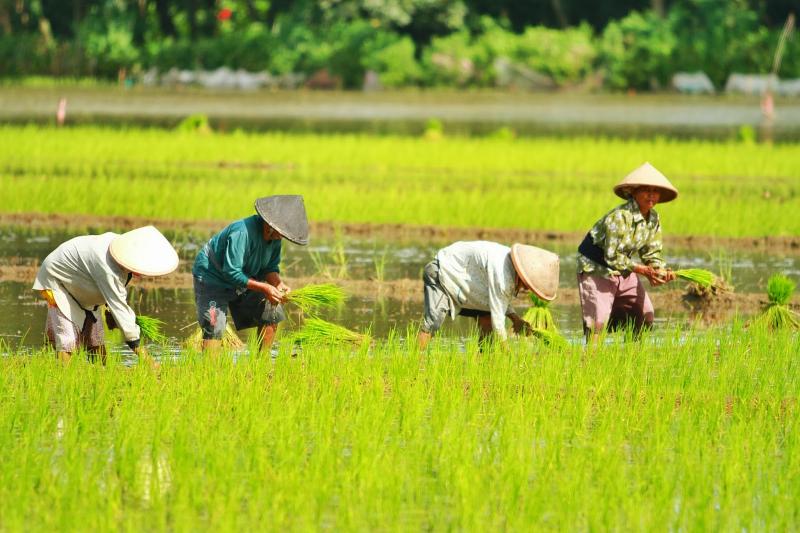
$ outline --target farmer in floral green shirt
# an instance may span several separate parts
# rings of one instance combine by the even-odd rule
[[[617,327],[630,323],[636,333],[653,325],[654,309],[645,289],[636,274],[646,277],[654,287],[674,279],[674,274],[666,269],[662,253],[662,238],[660,218],[653,208],[656,204],[674,200],[678,193],[669,180],[648,162],[631,173],[614,188],[614,193],[628,201],[601,217],[586,235],[578,250],[577,270],[584,329],[588,341],[596,338],[605,327]],[[639,263],[633,259],[634,254],[639,254]]]

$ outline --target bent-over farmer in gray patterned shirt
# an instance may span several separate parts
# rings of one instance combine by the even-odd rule
[[[675,279],[674,272],[666,270],[662,250],[662,232],[659,214],[652,208],[657,204],[674,200],[679,193],[668,179],[649,163],[645,163],[627,176],[613,188],[616,195],[627,200],[597,221],[578,248],[577,270],[584,331],[588,342],[596,342],[603,328],[615,328],[629,324],[637,335],[644,329],[653,327],[654,309],[649,297],[637,274],[646,277],[654,287]],[[635,262],[632,257],[636,252],[641,262]]]
[[[541,298],[548,301],[555,299],[558,284],[559,260],[556,254],[533,246],[514,244],[511,248],[494,242],[485,241],[455,242],[440,250],[432,261],[425,266],[423,275],[424,291],[424,315],[418,339],[420,349],[426,348],[434,332],[438,330],[448,315],[453,318],[458,315],[476,318],[479,329],[480,340],[483,341],[493,332],[502,344],[507,338],[505,318],[511,319],[515,333],[529,332],[530,327],[513,309],[512,300],[520,290],[531,290]]]

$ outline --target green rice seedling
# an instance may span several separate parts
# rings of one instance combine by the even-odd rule
[[[695,268],[688,269],[683,269],[674,271],[674,274],[678,277],[696,284],[706,289],[710,289],[717,278],[713,273],[707,270]]]
[[[541,299],[532,292],[528,294],[533,305],[523,314],[523,319],[530,324],[533,329],[546,330],[555,333],[558,331],[547,301]]]
[[[334,284],[328,283],[323,284],[315,284],[307,285],[299,289],[292,290],[286,297],[287,302],[294,304],[306,314],[315,313],[320,307],[327,307],[336,306],[344,302],[347,298],[345,291],[340,287]]]
[[[691,283],[687,286],[687,293],[703,299],[709,300],[718,295],[730,292],[732,288],[725,280],[724,278],[704,269],[691,268],[693,269],[683,269],[674,271],[674,275]]]
[[[245,343],[240,338],[229,323],[228,323],[222,338],[221,343],[223,349],[231,351],[237,351],[241,350],[245,347]],[[185,342],[186,347],[195,351],[202,351],[203,334],[202,329],[198,328],[196,330]]]
[[[568,346],[566,339],[555,330],[545,329],[534,327],[532,327],[532,335],[536,338],[542,341],[545,345],[557,348],[563,348]]]
[[[786,217],[784,213],[800,210],[800,179],[795,171],[800,161],[800,146],[796,143],[768,145],[713,141],[605,139],[591,137],[494,139],[447,136],[434,144],[418,137],[265,133],[253,134],[177,135],[167,130],[133,128],[122,130],[81,126],[60,130],[44,126],[0,126],[0,169],[0,190],[15,190],[0,206],[2,213],[34,212],[110,216],[130,216],[179,220],[231,220],[242,215],[241,198],[280,193],[286,182],[306,197],[307,207],[316,219],[340,223],[423,225],[432,223],[447,227],[515,228],[584,233],[599,216],[619,203],[609,187],[642,161],[632,154],[647,153],[666,175],[674,176],[679,189],[689,175],[701,178],[691,181],[692,193],[679,202],[658,206],[659,214],[669,221],[670,235],[713,235],[717,237],[800,234],[800,217]],[[91,212],[74,190],[92,189]],[[543,192],[533,198],[518,194],[519,185]],[[259,180],[265,165],[270,167],[271,189]],[[345,264],[337,251],[332,275]],[[474,193],[491,186],[492,195]],[[723,196],[727,209],[716,208]],[[584,156],[578,161],[569,156],[577,152]],[[402,203],[407,209],[385,209]],[[203,201],[210,196],[220,199],[214,203]],[[765,179],[769,180],[769,195],[765,195]]]
[[[315,317],[311,317],[306,319],[301,329],[294,334],[293,339],[295,343],[303,345],[317,345],[332,344],[351,343],[357,345],[362,345],[370,341],[370,336],[358,333],[333,323]]]
[[[787,306],[796,287],[795,283],[787,277],[781,274],[775,274],[769,278],[767,289],[768,300],[769,302],[764,312],[755,319],[755,323],[763,325],[770,329],[778,330],[783,329],[800,329],[800,317]]]
[[[164,322],[156,318],[143,315],[136,315],[136,323],[140,328],[141,336],[150,340],[155,343],[162,344],[166,342],[167,338],[161,330],[161,326],[165,323]]]
[[[796,287],[796,284],[789,278],[781,274],[775,274],[769,278],[767,288],[768,297],[770,304],[779,305],[787,305],[793,294]]]

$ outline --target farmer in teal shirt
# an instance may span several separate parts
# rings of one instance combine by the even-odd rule
[[[263,349],[269,351],[279,323],[285,317],[281,304],[290,290],[280,277],[281,246],[283,237],[299,245],[308,244],[308,224],[302,195],[277,195],[258,199],[255,203],[257,214],[232,223],[210,239],[199,252],[192,269],[198,320],[203,332],[203,347],[212,351],[217,350],[226,328],[228,308],[237,330],[258,327]]]

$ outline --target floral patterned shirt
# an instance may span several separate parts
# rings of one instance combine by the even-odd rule
[[[660,269],[665,267],[662,251],[662,235],[659,215],[652,209],[648,220],[644,218],[635,200],[631,198],[625,203],[615,208],[598,220],[589,232],[595,244],[603,250],[605,259],[611,269],[599,264],[579,253],[577,260],[577,272],[593,273],[605,277],[619,275],[624,271],[631,271],[635,263],[631,257],[636,251],[645,265]]]

